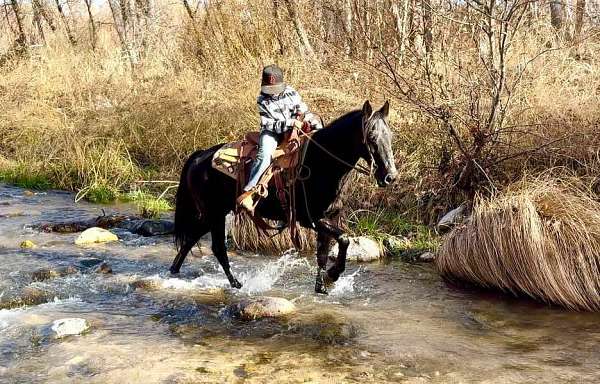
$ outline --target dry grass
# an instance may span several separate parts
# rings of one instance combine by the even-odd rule
[[[135,181],[142,179],[177,179],[184,160],[196,149],[239,138],[244,132],[257,128],[256,98],[261,66],[275,62],[285,69],[287,80],[299,90],[311,108],[327,121],[360,106],[368,98],[378,105],[385,99],[392,99],[391,126],[395,134],[394,144],[401,180],[385,192],[377,190],[363,179],[353,180],[354,189],[348,204],[352,209],[374,210],[392,207],[412,218],[432,224],[455,200],[438,192],[452,185],[453,180],[437,172],[443,152],[449,149],[455,162],[460,154],[444,127],[398,96],[397,90],[381,72],[381,57],[378,51],[395,52],[396,28],[387,5],[382,9],[381,20],[371,23],[371,38],[379,37],[370,47],[357,29],[353,56],[344,54],[345,36],[324,36],[325,19],[314,16],[319,11],[301,0],[301,16],[316,52],[314,58],[300,54],[294,28],[286,28],[282,38],[287,51],[281,55],[273,26],[272,0],[212,2],[210,12],[198,12],[197,37],[182,6],[158,1],[160,19],[146,56],[134,72],[123,54],[108,9],[95,8],[99,30],[97,47],[93,52],[87,42],[86,12],[74,13],[74,30],[81,45],[70,47],[61,28],[55,33],[46,30],[47,44],[31,49],[28,55],[4,63],[0,69],[0,174],[7,180],[22,180],[21,175],[36,175],[34,182],[94,195],[91,191],[128,192]],[[569,48],[547,50],[548,21],[544,17],[516,36],[506,68],[511,84],[521,66],[535,56],[513,93],[505,123],[509,128],[498,140],[503,144],[490,150],[490,156],[502,157],[521,152],[526,154],[504,163],[491,176],[498,190],[530,169],[534,172],[559,164],[576,170],[583,176],[598,175],[599,118],[597,104],[600,91],[600,45],[591,27],[583,31],[591,37],[581,44],[577,58]],[[443,92],[448,94],[447,106],[460,116],[468,113],[472,87],[481,90],[483,109],[489,89],[480,62],[480,52],[472,46],[472,31],[445,17],[436,17],[434,30],[436,46],[430,59]],[[398,67],[399,73],[422,85],[432,79],[423,70],[417,42],[407,50],[415,54]],[[0,53],[5,52],[15,39],[7,26],[0,21]],[[238,233],[237,243],[256,248],[254,232]],[[468,137],[470,127],[465,123],[459,134]],[[323,2],[323,12],[332,7],[330,2]],[[275,239],[261,244],[273,248]],[[413,89],[415,95],[423,95],[424,89]],[[426,214],[413,208],[425,205]],[[415,25],[415,35],[421,35],[420,25]],[[290,242],[281,241],[280,247],[286,248]],[[27,28],[33,28],[30,18],[26,20]],[[426,202],[425,195],[437,197]],[[462,17],[457,6],[457,21]],[[281,24],[292,25],[286,18]]]
[[[285,229],[281,234],[277,234],[274,230],[266,234],[259,231],[251,220],[244,214],[236,214],[234,220],[233,225],[230,233],[233,243],[236,248],[254,252],[261,251],[263,252],[278,253],[294,247],[291,237],[289,229]],[[316,236],[314,231],[302,227],[298,227],[300,238],[300,250],[304,251],[314,249],[316,242]]]
[[[450,279],[468,282],[486,288],[493,288],[578,310],[600,311],[600,203],[592,198],[587,191],[576,184],[568,184],[540,179],[509,191],[504,196],[491,200],[478,199],[472,217],[465,225],[454,230],[445,240],[436,262],[440,273]]]

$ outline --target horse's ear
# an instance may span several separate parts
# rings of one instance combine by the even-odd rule
[[[383,106],[380,111],[381,112],[384,119],[387,119],[389,114],[389,101],[386,100],[385,104]]]
[[[363,105],[362,110],[363,116],[367,117],[365,118],[370,118],[373,112],[373,110],[369,100],[366,100],[364,104]]]

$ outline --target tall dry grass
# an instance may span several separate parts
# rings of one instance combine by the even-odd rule
[[[298,89],[312,109],[328,121],[359,106],[368,98],[376,104],[391,98],[392,114],[390,119],[400,178],[394,187],[383,192],[361,178],[348,198],[350,208],[376,210],[384,206],[426,223],[433,222],[458,199],[447,193],[455,180],[439,170],[443,159],[450,152],[450,166],[456,162],[460,153],[442,125],[400,96],[382,69],[383,55],[397,52],[395,22],[387,7],[373,9],[369,32],[355,26],[353,53],[346,52],[347,35],[326,32],[330,21],[328,2],[300,0],[300,13],[316,55],[303,55],[293,28],[285,28],[281,37],[286,50],[282,54],[273,24],[272,0],[246,1],[209,2],[208,11],[200,11],[192,24],[180,3],[157,2],[160,17],[145,56],[138,67],[132,69],[114,31],[112,18],[106,8],[96,8],[98,39],[95,51],[88,46],[85,12],[73,13],[72,24],[80,44],[71,47],[60,28],[56,33],[46,32],[46,45],[32,47],[27,55],[7,60],[0,69],[0,171],[29,169],[56,187],[82,191],[98,186],[127,192],[140,179],[176,180],[184,159],[196,149],[239,138],[243,132],[257,128],[256,100],[261,66],[275,62],[285,69],[287,81]],[[499,146],[487,150],[490,155],[510,158],[492,171],[486,170],[495,189],[501,189],[527,172],[537,172],[551,166],[565,166],[590,179],[598,169],[599,121],[597,102],[600,90],[600,44],[592,28],[585,28],[586,38],[575,53],[567,42],[548,50],[549,25],[542,15],[516,35],[507,59],[510,81],[525,63],[529,63],[512,96]],[[432,81],[449,95],[444,105],[465,115],[474,88],[482,90],[481,108],[485,107],[487,91],[479,51],[473,45],[473,31],[463,25],[464,8],[439,8],[433,32],[435,45],[429,60],[434,73],[423,71],[422,34],[418,10],[406,59],[396,67],[399,74],[418,80],[419,88]],[[0,52],[5,52],[12,42],[10,30],[2,23],[0,35]],[[416,88],[412,91],[428,102],[426,89]],[[458,134],[469,136],[467,124]],[[371,7],[385,2],[369,1]]]
[[[499,289],[519,296],[523,295],[572,309],[595,311],[600,310],[600,204],[579,182],[568,184],[547,179],[539,179],[518,187],[495,199],[479,199],[475,204],[472,215],[466,223],[449,234],[442,245],[436,263],[440,273],[449,279],[471,283],[482,287]]]

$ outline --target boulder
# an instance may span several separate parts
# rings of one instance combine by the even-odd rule
[[[107,230],[101,228],[95,227],[84,230],[75,241],[75,245],[84,245],[96,243],[103,243],[115,241],[118,241],[118,237],[114,234]]]
[[[431,262],[435,261],[435,254],[432,252],[428,252],[430,251],[423,253],[418,257],[418,261],[423,262]]]
[[[147,237],[151,236],[166,235],[174,233],[174,222],[167,220],[132,219],[130,220],[125,220],[118,224],[117,227],[127,230],[132,233]]]
[[[20,243],[20,248],[25,249],[31,249],[37,247],[37,245],[32,241],[30,240],[26,240]]]
[[[49,268],[42,268],[37,270],[33,272],[31,277],[33,281],[39,281],[39,282],[48,280],[59,277],[62,277],[78,273],[80,271],[76,267],[72,266],[65,266],[67,267]]]
[[[384,254],[380,243],[370,238],[363,236],[349,238],[350,242],[347,253],[347,261],[363,262],[367,262],[379,260]],[[337,257],[338,251],[338,244],[336,243],[331,250],[329,256],[334,258]]]
[[[436,227],[439,233],[445,233],[449,231],[454,227],[464,221],[466,217],[466,205],[463,204],[447,213],[441,218]]]
[[[288,300],[284,298],[263,296],[263,297],[252,298],[243,300],[229,307],[231,315],[246,320],[251,320],[269,317],[280,317],[296,312],[296,306]]]
[[[52,324],[51,329],[54,333],[55,338],[61,338],[66,336],[75,335],[79,335],[90,329],[90,325],[87,320],[80,318],[62,318],[64,319],[55,320]]]

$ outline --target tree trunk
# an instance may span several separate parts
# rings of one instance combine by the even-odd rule
[[[425,49],[426,54],[428,57],[431,55],[433,47],[433,37],[432,30],[433,26],[432,15],[432,11],[431,0],[422,0],[423,24],[423,42]]]
[[[18,37],[17,35],[16,45],[21,48],[25,48],[27,44],[27,38],[24,29],[23,24],[23,20],[19,4],[17,0],[11,0],[11,4],[15,17],[17,25]]]
[[[354,46],[353,27],[353,18],[352,5],[351,0],[344,0],[344,7],[343,18],[344,16],[343,25],[344,31],[346,38],[346,55],[353,55],[355,50]]]
[[[314,56],[314,51],[309,41],[308,36],[298,13],[298,10],[296,0],[283,0],[286,4],[288,12],[294,26],[296,32],[300,41],[302,53],[310,56]]]
[[[574,34],[573,38],[577,43],[581,37],[581,33],[583,25],[583,22],[586,4],[586,0],[576,0],[575,19]]]
[[[93,50],[97,49],[96,48],[97,40],[97,30],[95,20],[91,9],[92,5],[91,4],[92,0],[84,0],[87,9],[89,21],[90,37],[90,41],[92,49]]]
[[[400,9],[400,6],[397,1],[392,4],[392,12],[394,16],[395,20],[396,37],[398,46],[398,61],[400,65],[403,63],[406,43],[407,37],[408,26],[409,0],[403,0],[401,6],[402,4],[402,9]]]
[[[561,30],[563,26],[564,14],[563,5],[560,0],[551,0],[550,4],[550,8],[551,24],[557,32]]]
[[[281,7],[280,6],[280,0],[272,0],[273,4],[273,15],[275,27],[275,33],[276,37],[279,47],[279,53],[283,56],[285,53],[286,49],[284,41],[283,34],[282,24],[283,24],[280,12]]]
[[[72,33],[68,20],[64,12],[63,7],[59,0],[55,0],[55,1],[57,8],[62,20],[65,27],[66,33],[70,43],[74,46],[78,43],[76,39]]]

